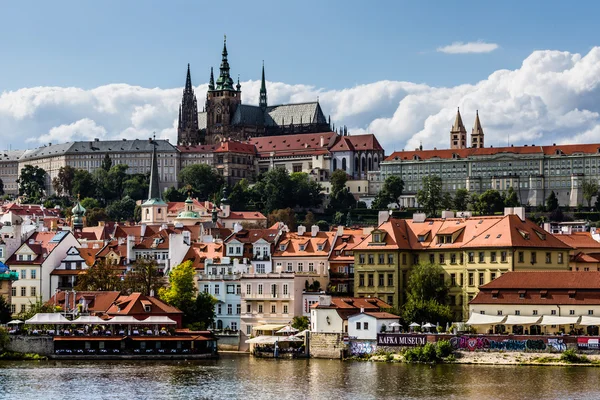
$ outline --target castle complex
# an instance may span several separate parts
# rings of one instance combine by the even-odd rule
[[[223,48],[219,76],[215,82],[212,67],[210,75],[209,85],[203,112],[198,112],[197,100],[192,87],[190,69],[188,64],[186,81],[179,113],[177,145],[191,146],[201,144],[212,144],[217,143],[224,139],[243,140],[254,137],[305,133],[328,132],[332,130],[318,102],[292,104],[268,105],[264,65],[262,69],[261,87],[258,106],[242,104],[241,95],[241,87],[239,80],[235,86],[230,74],[227,46],[225,40]]]

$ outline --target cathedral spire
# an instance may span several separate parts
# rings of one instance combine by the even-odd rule
[[[190,65],[188,62],[187,71],[186,82],[184,91],[189,93],[193,92],[192,84],[191,79]]]
[[[259,107],[264,111],[267,107],[267,94],[265,76],[264,61],[263,59],[261,85],[259,99]]]
[[[473,129],[472,128],[471,139],[471,147],[476,148],[483,148],[484,146],[484,134],[483,129],[481,125],[478,113],[478,109],[476,112],[476,117]]]
[[[226,35],[224,38],[224,44],[222,54],[222,61],[220,67],[220,75],[217,81],[216,90],[229,90],[234,91],[233,84],[233,80],[230,76],[230,68],[227,57],[228,55],[226,44]]]
[[[210,76],[209,84],[208,89],[209,90],[213,90],[215,89],[214,76],[213,71],[213,67],[211,67]]]
[[[159,185],[159,176],[157,158],[156,149],[157,143],[154,137],[150,139],[150,143],[152,146],[152,155],[150,176],[149,183],[149,189],[148,200],[155,200],[153,199],[161,200]]]
[[[466,140],[467,133],[463,123],[459,108],[458,108],[454,123],[451,129],[451,149],[462,149],[467,147]]]

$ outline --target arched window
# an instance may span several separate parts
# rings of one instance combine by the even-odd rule
[[[363,156],[361,159],[361,171],[365,172],[367,167],[366,162],[366,158]]]
[[[334,171],[337,170],[337,160],[335,157],[333,160],[333,169]]]
[[[347,169],[347,165],[346,158],[343,158],[342,161],[342,170],[346,171]]]
[[[373,162],[370,154],[368,157],[368,170],[373,170]]]
[[[354,169],[355,171],[359,171],[360,170],[359,163],[359,159],[357,155],[355,158],[355,165]]]

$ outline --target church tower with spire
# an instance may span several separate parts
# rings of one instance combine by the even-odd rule
[[[450,139],[451,149],[463,149],[467,147],[466,139],[467,137],[467,133],[461,118],[460,110],[458,108],[454,124],[451,129],[450,134]]]
[[[228,136],[229,128],[236,110],[241,102],[241,86],[238,79],[238,83],[234,88],[234,82],[230,75],[230,67],[228,61],[228,55],[225,36],[222,54],[222,59],[220,67],[220,74],[215,83],[211,68],[211,77],[207,94],[206,105],[206,110],[207,128],[206,137],[208,143],[216,143]]]
[[[179,109],[178,134],[177,141],[178,145],[196,145],[201,142],[200,131],[198,121],[198,117],[197,100],[192,86],[190,68],[190,64],[188,64],[186,81],[183,93],[182,102]]]
[[[259,106],[263,112],[267,109],[267,94],[265,76],[264,62],[263,60],[262,71],[262,75],[260,92],[259,99]]]
[[[476,112],[476,117],[473,129],[472,128],[471,139],[471,147],[474,148],[483,148],[484,146],[484,134],[480,121],[478,113],[478,109]]]
[[[153,146],[152,155],[150,177],[148,198],[141,206],[142,215],[141,218],[141,222],[147,224],[161,224],[167,222],[167,204],[162,199],[162,198],[159,186],[159,176],[158,163],[156,149],[157,144],[154,137],[149,140]]]

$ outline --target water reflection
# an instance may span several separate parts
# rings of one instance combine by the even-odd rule
[[[117,399],[225,399],[230,398],[259,399],[432,399],[508,399],[525,398],[548,399],[600,399],[600,389],[597,384],[600,370],[595,368],[488,366],[446,365],[431,366],[358,362],[341,362],[333,360],[264,360],[241,356],[225,356],[217,361],[143,362],[74,362],[0,363],[0,398],[39,399],[60,399],[67,398],[90,399],[106,398]]]

